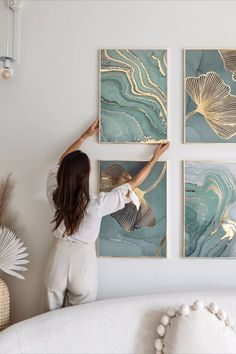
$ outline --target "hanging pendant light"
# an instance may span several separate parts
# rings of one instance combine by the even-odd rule
[[[19,62],[19,55],[20,21],[20,11],[22,4],[22,0],[6,0],[7,12],[7,37],[5,49],[5,53],[0,53],[0,79],[5,80],[10,80],[14,73],[13,62]],[[9,30],[11,26],[11,31]]]
[[[0,73],[1,74],[1,78],[6,80],[9,79],[10,79],[14,72],[13,67],[13,65],[14,59],[10,57],[1,56],[3,57],[0,57],[1,64]]]

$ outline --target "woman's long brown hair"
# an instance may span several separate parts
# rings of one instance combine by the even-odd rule
[[[90,163],[88,156],[81,151],[74,151],[65,156],[61,162],[57,174],[58,187],[53,194],[53,201],[56,209],[54,218],[52,222],[55,222],[55,226],[53,230],[56,230],[63,221],[66,229],[63,236],[69,236],[78,230],[89,202],[89,185]]]

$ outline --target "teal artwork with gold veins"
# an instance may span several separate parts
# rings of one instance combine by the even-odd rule
[[[124,208],[104,217],[101,223],[98,245],[99,256],[110,257],[166,257],[166,174],[167,162],[157,162],[147,178],[135,191],[140,203],[139,209],[131,202],[127,203]],[[126,183],[132,178],[145,166],[146,162],[128,161],[100,161],[100,182],[99,184],[100,192],[108,192],[120,185]]]
[[[185,162],[184,166],[185,172],[185,243],[184,252],[186,257],[236,257],[236,162]]]
[[[116,50],[103,49],[100,53],[100,142],[104,143],[108,142],[113,143],[152,143],[163,142],[167,140],[167,50],[148,50],[114,49]]]
[[[185,142],[194,143],[236,143],[236,49],[187,49],[185,52]]]

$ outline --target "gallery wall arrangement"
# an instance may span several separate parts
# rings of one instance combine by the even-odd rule
[[[161,50],[135,50],[125,49],[121,50],[117,49],[104,49],[100,51],[100,116],[101,120],[100,131],[100,142],[121,143],[155,143],[162,142],[167,140],[167,52],[165,49]]]
[[[167,87],[167,49],[150,50],[130,49],[102,49],[100,53],[100,143],[158,143],[167,141],[168,120]],[[183,163],[184,171],[184,215],[183,256],[199,258],[225,258],[236,257],[236,221],[234,215],[236,211],[236,162],[226,162],[188,161]],[[185,49],[184,54],[184,116],[185,143],[236,143],[236,49]],[[131,202],[123,209],[103,218],[99,237],[98,254],[103,257],[166,257],[167,223],[166,200],[166,173],[167,163],[159,161],[143,184],[135,190],[141,203],[139,211]],[[144,161],[100,161],[99,184],[100,191],[109,191],[113,188],[129,181],[145,165]]]
[[[132,202],[127,204],[123,209],[110,215],[104,217],[102,220],[99,238],[99,255],[109,257],[113,256],[122,257],[166,257],[166,174],[167,162],[158,162],[153,168],[147,179],[135,190],[140,202],[140,206],[138,210]],[[106,192],[119,185],[127,182],[139,172],[147,162],[141,161],[100,161],[100,191]]]
[[[185,142],[190,143],[236,143],[236,49],[187,49],[185,52]]]

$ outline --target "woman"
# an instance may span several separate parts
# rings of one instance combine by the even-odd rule
[[[54,233],[55,237],[48,257],[45,286],[46,288],[46,306],[45,310],[51,310],[66,306],[79,304],[96,300],[97,284],[97,266],[96,261],[95,242],[98,236],[102,217],[123,208],[125,204],[133,201],[138,208],[138,200],[136,195],[133,191],[144,181],[151,171],[153,166],[164,151],[168,148],[169,144],[160,144],[155,151],[151,159],[139,173],[128,183],[122,185],[115,188],[110,192],[104,193],[99,193],[97,197],[92,197],[89,193],[89,185],[90,163],[88,156],[80,150],[78,150],[85,139],[98,133],[99,129],[99,123],[97,119],[92,126],[73,144],[63,153],[56,167],[50,170],[47,183],[47,192],[49,201],[55,213],[53,221],[54,223]]]

